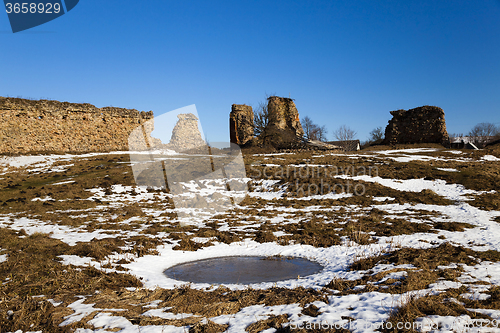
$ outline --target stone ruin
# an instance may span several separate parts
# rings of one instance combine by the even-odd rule
[[[251,106],[243,105],[233,104],[231,109],[230,118],[230,142],[235,143],[239,145],[244,145],[248,142],[253,139],[254,133],[254,114]]]
[[[145,136],[153,145],[159,142],[150,136],[154,128],[154,120],[152,111],[147,112],[130,109],[111,107],[98,108],[88,103],[73,103],[48,100],[34,100],[0,97],[0,154],[14,154],[60,152],[89,152],[122,151],[128,150],[131,142],[129,135],[139,126],[144,128],[139,139],[144,140]],[[132,140],[132,144],[139,145],[139,144]]]
[[[385,137],[384,144],[392,145],[397,144],[435,143],[442,144],[446,146],[449,144],[449,137],[446,129],[445,116],[444,112],[441,108],[434,106],[423,106],[412,109],[391,111],[392,118],[385,130]]]
[[[272,143],[273,145],[284,146],[284,147],[297,144],[298,142],[302,142],[302,139],[304,132],[299,119],[299,114],[294,102],[291,98],[287,98],[272,96],[268,98],[268,110],[269,118],[268,123],[261,136],[264,143]]]
[[[231,142],[241,145],[250,143],[254,143],[281,148],[297,148],[303,146],[304,142],[303,138],[304,132],[301,125],[298,111],[292,99],[282,97],[272,96],[268,98],[268,124],[258,138],[253,138],[254,127],[252,110],[250,106],[233,104],[230,116],[230,124]]]
[[[152,111],[147,112],[130,109],[111,107],[98,108],[90,104],[72,103],[47,100],[32,100],[0,97],[0,154],[15,154],[56,152],[60,153],[69,152],[95,152],[141,150],[164,148],[171,149],[179,152],[198,148],[207,149],[207,144],[202,138],[198,125],[198,118],[191,113],[177,115],[178,121],[173,129],[170,142],[166,144],[151,136],[154,129],[154,117]]]
[[[207,143],[203,140],[198,126],[198,119],[195,115],[191,113],[181,114],[177,116],[179,120],[178,121],[173,129],[170,141],[165,147],[166,148],[174,150],[178,152],[206,147],[207,147]]]

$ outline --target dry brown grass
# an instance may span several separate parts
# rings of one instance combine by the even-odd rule
[[[438,295],[426,296],[421,297],[411,296],[403,300],[403,304],[394,311],[386,321],[386,323],[390,322],[393,329],[384,329],[383,332],[417,332],[417,330],[410,329],[404,330],[397,330],[397,323],[413,323],[417,318],[431,315],[448,316],[452,316],[469,315],[472,319],[483,318],[488,318],[490,317],[468,310],[466,306],[450,300],[452,298],[463,300],[458,296],[467,290],[464,286],[460,289],[450,289]],[[385,324],[386,328],[389,325]],[[418,326],[413,327],[418,328]]]
[[[147,209],[162,210],[173,208],[171,199],[112,203],[99,200],[86,200],[93,194],[87,189],[102,187],[107,195],[114,194],[112,184],[134,185],[133,174],[126,155],[108,155],[74,160],[66,171],[35,174],[23,170],[6,174],[0,182],[0,214],[11,214],[9,218],[29,217],[44,222],[90,231],[105,230],[112,237],[69,245],[42,234],[27,235],[25,231],[16,232],[7,228],[0,228],[1,254],[8,254],[8,260],[0,264],[0,327],[5,331],[28,330],[33,331],[62,332],[66,329],[57,325],[72,311],[66,306],[76,300],[75,295],[90,295],[85,303],[96,303],[96,307],[105,309],[122,308],[127,310],[118,314],[138,325],[190,325],[190,332],[223,332],[228,326],[200,322],[201,318],[236,313],[244,307],[257,304],[273,305],[299,303],[307,316],[318,316],[319,310],[309,303],[316,301],[328,302],[326,296],[336,289],[342,295],[372,291],[387,292],[396,294],[423,289],[441,279],[455,281],[462,273],[459,269],[439,269],[438,266],[453,263],[475,264],[482,260],[500,261],[500,254],[495,251],[480,252],[447,244],[426,250],[405,248],[370,258],[362,258],[353,263],[350,269],[367,271],[362,278],[354,281],[333,279],[322,292],[305,288],[231,291],[222,287],[214,291],[195,290],[187,287],[170,290],[159,289],[152,291],[141,289],[142,282],[131,275],[120,273],[106,273],[91,267],[62,266],[58,256],[68,254],[90,257],[103,264],[111,254],[118,253],[140,256],[156,253],[157,245],[178,242],[174,250],[193,251],[220,242],[229,244],[247,238],[260,242],[276,242],[283,245],[294,243],[325,247],[341,244],[341,237],[346,237],[352,246],[375,244],[379,237],[446,231],[465,232],[474,225],[457,222],[434,222],[440,213],[412,210],[411,219],[419,219],[421,223],[411,222],[407,212],[389,213],[371,206],[381,204],[372,197],[392,197],[395,204],[416,204],[451,205],[455,203],[431,191],[405,192],[388,188],[375,183],[355,182],[365,187],[366,195],[338,199],[295,200],[297,179],[292,176],[283,177],[278,185],[288,185],[287,197],[271,201],[247,196],[238,209],[216,216],[204,227],[179,226],[174,212],[162,212],[157,220],[146,213]],[[288,165],[323,164],[369,168],[376,166],[382,178],[405,179],[423,178],[429,180],[442,179],[450,183],[457,183],[474,190],[497,190],[500,179],[497,163],[435,162],[417,161],[404,163],[367,157],[360,153],[358,159],[350,159],[342,154],[317,157],[321,152],[302,152],[266,158],[252,154],[272,152],[253,148],[243,151],[248,174],[265,163]],[[412,320],[421,315],[472,313],[462,307],[445,301],[445,297],[453,295],[470,308],[485,308],[500,309],[500,289],[495,287],[488,292],[491,296],[487,301],[471,301],[458,297],[464,290],[410,300],[391,316],[391,320]],[[201,316],[175,320],[140,316],[149,309],[142,306],[154,300],[161,300],[159,307],[172,307],[172,313],[191,313]],[[289,319],[282,315],[256,322],[247,328],[251,333],[274,327],[279,332],[289,332],[291,327],[282,327]],[[388,275],[402,269],[389,269],[374,275],[370,270],[379,263],[413,264],[417,269],[405,269],[406,277],[381,281]],[[498,210],[499,193],[476,195],[470,204],[485,210]],[[299,178],[298,186],[320,183],[321,176]],[[273,219],[285,213],[274,208],[292,208],[286,215],[286,223],[271,223]],[[67,328],[85,327],[91,329],[85,321],[94,317],[95,313]],[[120,270],[120,265],[130,261],[124,259],[104,266]],[[322,180],[329,184],[346,184],[346,180],[330,178]],[[424,153],[430,156],[455,156],[444,151]],[[53,307],[46,298],[65,302],[60,307]],[[194,237],[212,238],[209,242],[199,243],[192,241]],[[473,158],[497,152],[463,154]],[[439,171],[437,167],[456,168],[459,172]],[[54,200],[44,202],[31,200],[48,196]],[[76,181],[70,184],[51,185],[69,179]],[[127,232],[141,229],[140,235],[130,236]],[[159,195],[161,190],[148,189],[150,194]],[[291,235],[275,237],[277,230]],[[136,291],[126,291],[124,287],[137,287]],[[224,231],[216,230],[222,226],[229,227]],[[45,298],[32,298],[36,295],[46,295]],[[164,232],[168,234],[162,238],[156,237]],[[351,210],[351,205],[360,209]],[[254,225],[245,230],[245,225]]]
[[[381,263],[391,263],[396,265],[407,264],[411,264],[418,268],[427,269],[435,269],[439,266],[444,266],[453,263],[463,263],[469,265],[477,264],[481,260],[496,261],[500,261],[500,252],[491,250],[483,251],[475,251],[459,246],[455,246],[448,243],[444,243],[437,247],[426,249],[403,248],[390,253],[375,257],[363,258],[353,263],[350,268],[352,270],[368,270]]]
[[[213,321],[209,321],[206,324],[198,323],[190,327],[189,332],[190,333],[217,333],[226,331],[226,329],[230,326],[228,325],[222,325],[211,322]]]
[[[282,328],[282,324],[288,322],[288,316],[283,314],[284,315],[272,315],[268,318],[267,319],[256,322],[248,326],[245,330],[246,331],[252,333],[257,333],[270,328],[280,329]]]

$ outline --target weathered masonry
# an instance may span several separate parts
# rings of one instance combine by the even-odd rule
[[[88,103],[82,104],[45,100],[32,100],[0,97],[0,154],[15,154],[45,152],[102,152],[107,151],[128,150],[130,132],[139,126],[144,125],[144,135],[150,136],[153,129],[153,117],[153,111],[147,112],[121,108],[109,107],[98,108]]]
[[[446,129],[445,114],[441,108],[434,106],[423,106],[417,108],[406,110],[398,110],[390,112],[393,116],[385,130],[385,144],[404,144],[427,143],[437,143],[445,145],[449,145],[449,137]]]

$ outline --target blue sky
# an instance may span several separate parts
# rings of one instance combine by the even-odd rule
[[[157,115],[195,103],[206,137],[211,141],[228,141],[228,118],[232,103],[256,106],[269,94],[294,98],[301,117],[308,116],[315,122],[328,128],[331,140],[333,130],[344,124],[357,131],[359,139],[365,140],[373,128],[386,125],[391,116],[390,111],[434,104],[444,109],[449,133],[466,132],[478,122],[492,122],[500,125],[500,0],[364,1],[359,0],[319,1],[179,1],[82,0],[72,11],[55,20],[24,32],[12,34],[6,13],[0,13],[0,96],[53,99],[72,102],[87,102],[99,107],[114,106],[154,111]]]

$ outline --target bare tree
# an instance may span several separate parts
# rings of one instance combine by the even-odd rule
[[[306,116],[302,120],[301,124],[304,131],[304,134],[305,138],[309,140],[326,141],[326,137],[327,131],[326,126],[320,126],[316,124],[312,121],[310,117]]]
[[[368,140],[362,142],[361,145],[363,149],[370,146],[374,144],[378,144],[382,143],[382,142],[385,137],[385,132],[383,127],[379,126],[372,130],[369,134],[370,135],[368,139]]]
[[[318,125],[317,130],[317,140],[324,142],[327,141],[326,134],[328,133],[327,129],[325,125],[324,125],[320,127]]]
[[[385,135],[383,128],[383,127],[379,126],[381,127],[377,127],[370,132],[369,134],[370,136],[369,141],[373,142],[371,143],[384,139]]]
[[[333,132],[334,137],[339,141],[346,141],[353,140],[357,134],[357,132],[356,132],[347,126],[343,125]]]
[[[315,132],[316,126],[313,122],[310,117],[306,116],[302,119],[302,120],[301,124],[304,131],[304,135],[306,139],[311,140],[316,140],[315,135],[316,137]]]
[[[479,146],[483,146],[494,137],[497,135],[500,129],[495,126],[494,124],[490,123],[479,123],[473,127],[469,133],[469,136],[474,143]]]
[[[257,136],[261,134],[264,130],[266,127],[269,121],[269,117],[268,108],[267,104],[264,102],[260,102],[254,114],[254,135]]]

